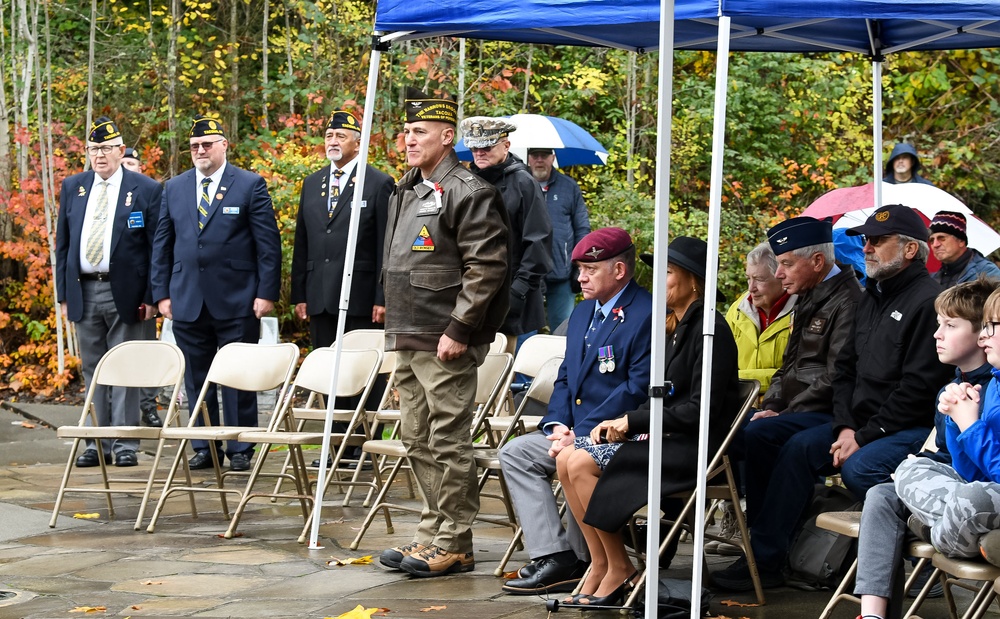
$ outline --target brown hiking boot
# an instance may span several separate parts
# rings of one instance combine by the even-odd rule
[[[473,552],[463,553],[455,553],[431,544],[418,553],[414,553],[402,560],[400,564],[401,569],[417,577],[433,577],[456,573],[474,571],[475,565]]]
[[[401,569],[401,563],[404,559],[412,554],[420,552],[428,547],[417,542],[410,542],[408,544],[383,551],[380,556],[380,562],[383,566],[395,569]]]

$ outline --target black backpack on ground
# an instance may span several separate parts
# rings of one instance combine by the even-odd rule
[[[852,564],[857,555],[857,539],[817,527],[816,520],[820,513],[835,511],[860,511],[862,504],[855,499],[852,493],[842,486],[829,486],[817,483],[811,504],[806,513],[804,523],[790,548],[789,557],[790,574],[788,580],[789,586],[807,590],[835,589]]]

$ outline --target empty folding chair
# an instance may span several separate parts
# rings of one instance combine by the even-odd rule
[[[183,382],[185,364],[182,352],[173,344],[152,340],[124,342],[110,349],[98,363],[86,397],[78,424],[73,426],[62,426],[57,429],[57,437],[73,439],[66,466],[54,506],[49,526],[55,526],[61,504],[66,493],[100,493],[106,496],[110,518],[115,514],[111,493],[136,493],[133,489],[111,490],[111,483],[137,484],[143,481],[136,478],[110,479],[104,459],[99,457],[99,468],[103,483],[101,487],[69,487],[68,483],[75,466],[76,453],[82,440],[109,441],[118,439],[151,440],[158,441],[153,463],[145,483],[135,529],[139,529],[150,493],[155,481],[155,474],[162,451],[161,428],[137,426],[99,426],[94,407],[94,397],[98,386],[117,388],[131,388],[172,386],[170,401],[164,420],[164,427],[177,424],[177,396]],[[98,443],[97,452],[103,451]]]
[[[224,487],[223,475],[216,450],[209,447],[216,482],[215,487],[175,485],[176,471],[183,462],[186,468],[186,445],[190,440],[221,441],[237,440],[240,433],[255,428],[238,426],[211,426],[205,399],[211,385],[258,393],[278,389],[275,405],[276,411],[286,403],[286,393],[299,356],[298,346],[291,343],[268,345],[241,343],[231,343],[219,349],[208,372],[206,380],[196,400],[187,427],[164,427],[160,435],[165,439],[179,441],[177,452],[147,531],[152,533],[167,498],[175,492],[184,491],[195,493],[211,492],[220,494],[224,516],[230,518],[226,494],[241,494],[241,489]],[[278,414],[273,414],[271,424],[278,418]],[[196,425],[199,414],[203,425]]]

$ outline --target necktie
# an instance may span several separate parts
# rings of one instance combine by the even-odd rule
[[[590,337],[595,334],[602,324],[605,317],[603,311],[597,311],[585,336],[585,340],[588,350],[592,344],[588,341]]]
[[[207,177],[202,180],[202,189],[198,207],[198,218],[199,232],[203,229],[207,221],[208,213],[208,209],[211,203],[209,195],[209,187],[212,181],[210,177]]]
[[[87,242],[86,251],[86,258],[91,265],[97,266],[102,260],[104,256],[104,246],[107,224],[108,211],[107,182],[101,180],[98,184],[99,188],[97,198],[96,207]]]
[[[340,193],[340,179],[345,174],[343,170],[338,169],[333,172],[334,180],[331,184],[329,204],[328,205],[328,217],[332,218],[333,214],[338,202]]]

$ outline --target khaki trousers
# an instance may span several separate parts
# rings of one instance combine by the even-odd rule
[[[473,551],[471,526],[479,510],[478,486],[471,434],[471,428],[477,383],[477,367],[483,363],[489,345],[471,347],[458,359],[446,362],[438,359],[436,353],[421,351],[397,351],[396,382],[400,398],[402,439],[424,505],[414,541],[427,545],[433,544],[451,552],[464,553]]]

